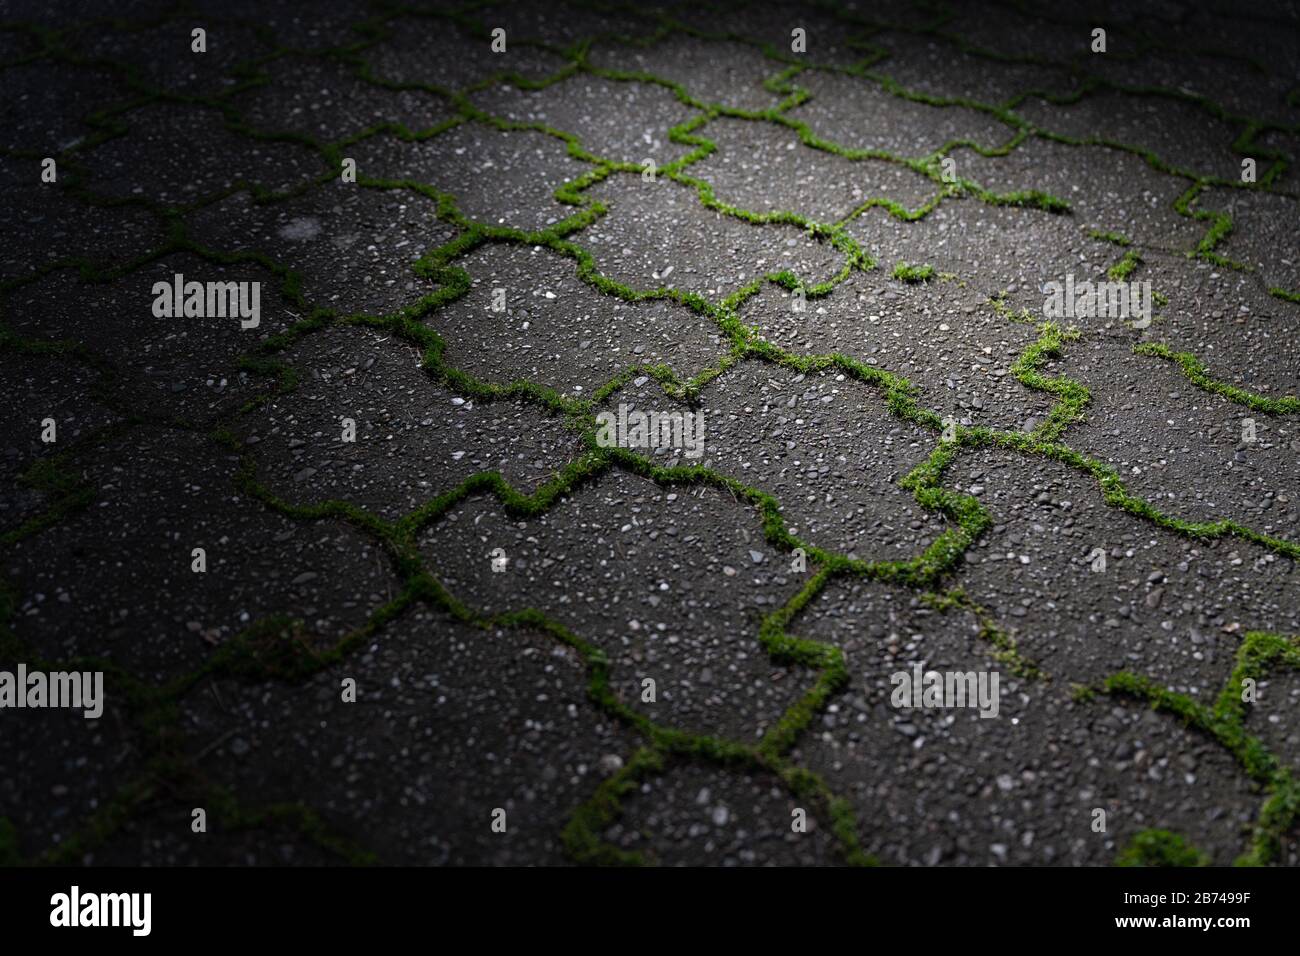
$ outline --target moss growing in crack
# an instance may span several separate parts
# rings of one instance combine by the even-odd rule
[[[1051,322],[1045,322],[1038,326],[1039,338],[1024,350],[1012,365],[1010,370],[1015,378],[1028,388],[1053,394],[1059,399],[1042,423],[1035,428],[1030,437],[1035,441],[1053,442],[1059,440],[1069,426],[1083,419],[1083,411],[1092,399],[1086,386],[1066,377],[1048,378],[1039,371],[1049,360],[1062,356],[1065,343],[1079,339],[1081,334],[1076,328],[1062,329]]]
[[[929,593],[922,595],[922,601],[944,614],[957,608],[972,613],[978,626],[980,638],[992,646],[992,657],[1005,666],[1015,675],[1030,680],[1046,679],[1047,675],[1037,664],[1022,655],[1014,638],[998,625],[992,614],[985,608],[970,598],[962,588],[956,588],[944,593]]]
[[[1137,833],[1117,856],[1115,865],[1125,867],[1201,867],[1210,865],[1210,857],[1187,842],[1179,835],[1167,830],[1149,829]]]
[[[1203,178],[1198,180],[1175,201],[1174,208],[1179,214],[1210,223],[1209,228],[1190,255],[1223,267],[1239,271],[1247,271],[1247,266],[1224,257],[1216,251],[1217,247],[1229,237],[1233,231],[1234,227],[1231,217],[1225,213],[1192,208],[1195,201],[1211,182]]]
[[[935,269],[930,265],[913,266],[901,261],[894,266],[892,273],[893,278],[909,283],[922,283],[930,281],[935,275]]]
[[[42,512],[0,535],[0,547],[9,547],[58,523],[71,515],[88,507],[95,498],[95,487],[75,473],[70,464],[79,450],[105,443],[121,435],[131,426],[127,423],[110,425],[94,431],[77,446],[51,457],[37,459],[17,478],[21,484],[48,496],[49,506]]]
[[[1143,260],[1141,256],[1133,250],[1125,251],[1124,256],[1107,269],[1107,275],[1110,280],[1116,282],[1127,280],[1138,267],[1142,264]]]
[[[1300,292],[1295,292],[1289,291],[1280,287],[1270,287],[1268,291],[1270,295],[1281,300],[1296,304],[1300,304]]]
[[[1213,378],[1208,373],[1208,369],[1191,353],[1174,351],[1162,343],[1142,343],[1134,347],[1134,353],[1159,358],[1176,363],[1192,383],[1203,390],[1215,393],[1255,411],[1273,415],[1300,412],[1300,397],[1290,396],[1275,398],[1261,396]]]
[[[645,778],[662,772],[664,768],[663,754],[651,748],[642,748],[632,755],[627,764],[599,785],[591,797],[576,809],[562,831],[561,838],[567,853],[576,863],[593,865],[638,866],[647,862],[642,854],[623,850],[603,841],[601,833],[618,820],[622,813],[622,800],[635,793]]]
[[[1087,234],[1092,238],[1123,247],[1131,246],[1131,240],[1122,234],[1114,232],[1091,229]]]
[[[1247,677],[1257,682],[1279,665],[1300,670],[1300,638],[1288,638],[1263,632],[1247,632],[1239,649],[1235,666],[1212,709],[1186,695],[1169,690],[1144,677],[1127,672],[1114,673],[1101,684],[1101,692],[1123,695],[1147,701],[1152,707],[1171,714],[1215,739],[1242,767],[1246,774],[1264,787],[1268,795],[1259,814],[1248,851],[1236,860],[1237,865],[1263,865],[1277,860],[1286,837],[1300,817],[1300,790],[1288,769],[1279,763],[1260,740],[1246,733],[1245,724],[1247,713],[1243,691]]]
[[[1012,193],[1002,194],[981,194],[981,198],[993,205],[1026,208],[1034,208],[1056,214],[1067,214],[1071,212],[1071,207],[1067,201],[1040,191],[1017,191]]]
[[[1040,331],[1040,339],[1029,347],[1016,364],[1020,369],[1019,379],[1029,387],[1056,392],[1061,398],[1044,423],[1031,434],[959,427],[957,445],[994,445],[1023,453],[1040,455],[1063,463],[1092,477],[1099,483],[1105,503],[1191,538],[1210,539],[1230,535],[1254,542],[1284,556],[1300,558],[1300,543],[1262,533],[1227,519],[1205,522],[1190,522],[1164,514],[1147,501],[1129,493],[1114,466],[1088,457],[1061,443],[1060,437],[1065,427],[1081,418],[1087,401],[1086,388],[1067,379],[1047,380],[1036,371],[1044,358],[1059,352],[1064,341],[1078,336],[1077,330],[1061,331],[1049,328]],[[1252,397],[1261,410],[1285,411],[1291,409],[1294,398],[1264,399],[1226,385],[1224,394],[1249,403]],[[1139,351],[1153,350],[1151,354],[1174,355],[1161,345],[1146,343],[1137,347]],[[991,298],[994,309],[1001,314],[1009,312],[1002,297]],[[1194,371],[1195,365],[1185,364],[1185,369]]]
[[[214,788],[207,798],[208,808],[223,829],[234,831],[282,827],[292,830],[312,844],[352,866],[369,866],[378,862],[375,854],[358,846],[328,825],[322,816],[300,801],[288,801],[251,808],[242,807],[230,793]]]

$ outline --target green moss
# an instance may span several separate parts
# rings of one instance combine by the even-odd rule
[[[1137,834],[1117,856],[1116,865],[1127,867],[1200,867],[1210,865],[1209,856],[1190,845],[1180,836],[1168,830],[1148,829]]]
[[[913,266],[901,261],[894,266],[892,273],[893,278],[909,283],[921,283],[930,281],[935,275],[935,269],[929,265]]]
[[[1300,410],[1300,397],[1288,396],[1273,398],[1258,395],[1211,377],[1206,367],[1191,353],[1174,351],[1162,343],[1141,343],[1132,350],[1137,354],[1155,357],[1176,363],[1192,383],[1203,390],[1215,393],[1255,411],[1273,415],[1294,413]]]
[[[1102,692],[1138,698],[1211,736],[1235,758],[1249,776],[1265,788],[1268,795],[1259,815],[1249,850],[1236,860],[1237,865],[1264,865],[1278,859],[1285,838],[1300,817],[1300,792],[1289,771],[1276,760],[1260,740],[1247,734],[1245,727],[1247,712],[1242,692],[1247,677],[1260,682],[1273,668],[1284,666],[1300,670],[1300,637],[1287,638],[1262,632],[1247,632],[1239,649],[1235,666],[1213,708],[1209,708],[1188,696],[1160,686],[1147,678],[1127,672],[1112,674],[1102,685]]]
[[[1119,233],[1103,231],[1095,229],[1090,229],[1088,235],[1092,238],[1108,242],[1123,247],[1131,246],[1131,240]]]
[[[1130,250],[1125,253],[1123,257],[1106,270],[1108,278],[1112,281],[1126,281],[1143,261],[1142,257],[1134,251]]]

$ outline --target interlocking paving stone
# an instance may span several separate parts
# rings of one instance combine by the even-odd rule
[[[640,165],[650,158],[658,167],[679,159],[689,151],[689,145],[669,142],[668,131],[699,114],[682,103],[666,87],[580,76],[534,91],[502,84],[474,95],[471,99],[475,106],[496,117],[515,123],[538,124],[573,134],[585,150],[601,158]],[[606,110],[617,110],[623,115],[623,123],[611,126]]]
[[[430,317],[428,324],[447,339],[450,362],[484,380],[503,384],[522,379],[575,396],[589,395],[625,370],[664,363],[686,380],[717,364],[725,349],[718,341],[717,328],[706,318],[665,299],[629,303],[602,294],[578,277],[573,261],[523,245],[496,245],[477,250],[458,261],[472,276],[473,286],[464,297]],[[504,308],[497,312],[492,304],[499,293],[504,299]]]
[[[796,77],[797,84],[812,94],[811,99],[791,112],[792,117],[807,123],[819,137],[851,149],[880,150],[902,157],[920,159],[953,140],[967,140],[991,150],[1010,140],[1014,132],[1006,123],[981,112],[958,105],[935,107],[893,96],[878,85],[854,76],[809,71]]]
[[[575,208],[561,204],[554,196],[556,189],[586,173],[590,167],[569,155],[563,140],[532,130],[504,132],[482,124],[466,122],[432,140],[405,142],[383,132],[351,146],[360,178],[415,181],[441,191],[454,192],[460,211],[470,219],[527,230],[540,230],[574,213]]]

